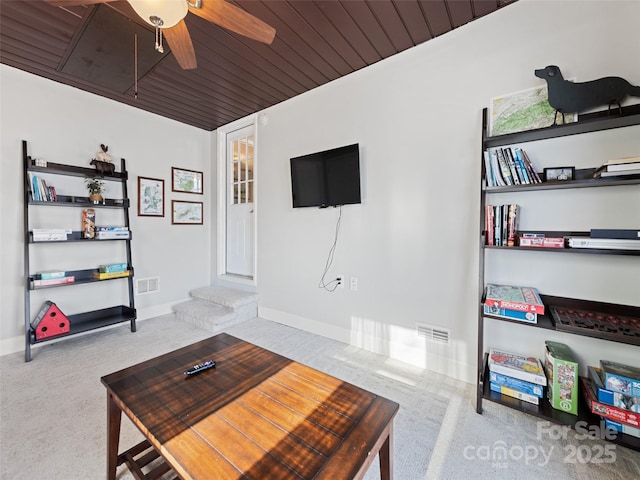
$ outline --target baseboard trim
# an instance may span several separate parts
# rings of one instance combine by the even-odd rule
[[[382,335],[377,331],[373,333],[361,331],[355,331],[342,327],[321,322],[267,307],[259,306],[258,311],[259,317],[341,342],[376,353],[384,355],[394,360],[406,363],[411,366],[421,368],[445,375],[474,385],[476,381],[476,369],[474,364],[470,364],[460,361],[455,355],[456,350],[455,345],[445,350],[450,356],[427,351],[428,349],[391,339],[387,329],[381,329]]]

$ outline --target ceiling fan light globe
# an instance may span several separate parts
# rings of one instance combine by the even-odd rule
[[[188,6],[186,0],[129,0],[129,2],[137,14],[146,22],[155,27],[166,28],[170,28],[174,26],[184,18],[188,12]],[[152,16],[158,18],[163,22],[159,25],[152,20]]]

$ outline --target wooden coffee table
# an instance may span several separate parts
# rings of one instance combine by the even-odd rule
[[[392,480],[392,427],[398,404],[331,376],[229,335],[219,335],[106,376],[101,379],[107,390],[108,451],[107,456],[107,479],[115,480],[117,466],[125,462],[138,479],[156,478],[172,470],[177,478],[205,480],[218,479],[361,479],[378,453],[382,480]],[[119,455],[118,451],[122,411],[123,411],[147,438],[142,443]],[[216,361],[216,367],[187,378],[182,372],[191,366],[211,359]]]

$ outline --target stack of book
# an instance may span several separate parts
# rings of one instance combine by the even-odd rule
[[[33,229],[32,234],[32,239],[34,242],[49,241],[65,241],[68,239],[68,235],[73,232],[69,229],[60,229],[53,228],[49,229]]]
[[[633,157],[628,157],[610,160],[597,169],[592,177],[596,178],[602,178],[618,176],[636,175],[640,174],[640,156]]]
[[[99,266],[98,272],[93,273],[94,279],[99,280],[111,279],[115,278],[128,277],[131,273],[128,268],[127,263],[113,263],[111,264],[104,264]]]
[[[536,324],[538,314],[543,315],[545,311],[544,305],[536,288],[532,287],[507,285],[487,284],[484,305],[484,313],[491,316],[528,323]]]
[[[95,238],[99,240],[128,239],[130,239],[130,232],[128,228],[123,226],[100,226],[96,227],[96,231]]]
[[[583,236],[567,236],[569,248],[588,248],[606,249],[625,250],[640,250],[640,228],[638,229],[591,229],[589,237]]]
[[[33,276],[32,283],[32,287],[38,287],[60,285],[75,283],[75,275],[69,275],[64,271],[55,270],[53,271],[46,271],[38,273]]]
[[[525,151],[517,146],[513,148],[498,148],[485,151],[484,153],[486,181],[487,186],[497,186],[520,185],[542,183],[539,175],[529,159]]]
[[[635,367],[604,360],[600,360],[600,368],[592,366],[588,367],[589,378],[581,377],[583,391],[587,404],[592,412],[601,417],[607,427],[635,437],[640,438],[640,368]]]
[[[533,357],[491,348],[488,357],[490,389],[495,392],[533,404],[538,405],[544,393],[544,388],[548,383],[540,360]]]
[[[486,245],[495,246],[507,246],[511,247],[516,246],[517,231],[518,225],[518,213],[519,209],[517,204],[505,204],[503,205],[486,205],[485,218]]]
[[[538,233],[524,233],[519,238],[518,244],[520,247],[537,248],[565,248],[565,237],[548,237],[544,234]]]

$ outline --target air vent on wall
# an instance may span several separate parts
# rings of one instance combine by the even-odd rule
[[[426,324],[420,323],[416,323],[416,327],[417,333],[419,337],[426,338],[432,341],[449,345],[450,341],[450,330],[442,327],[438,327]]]
[[[136,279],[136,294],[140,295],[141,294],[149,293],[154,292],[159,290],[159,277],[150,277],[152,278],[140,279]]]

